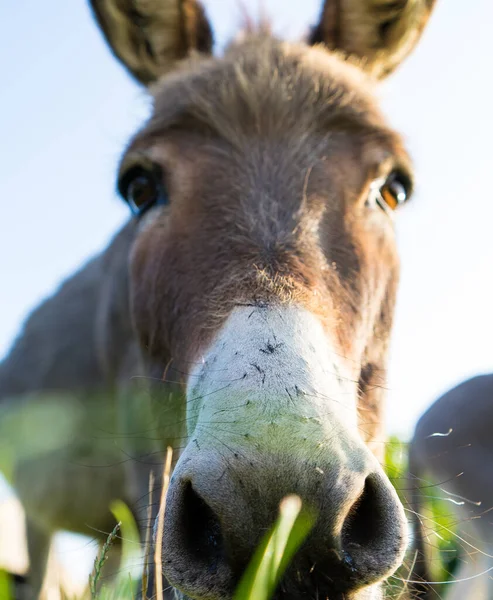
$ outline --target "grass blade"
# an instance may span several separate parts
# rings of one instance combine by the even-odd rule
[[[11,600],[10,577],[5,571],[0,569],[0,598],[6,600]]]
[[[158,518],[158,525],[156,535],[156,544],[154,558],[155,568],[156,600],[163,600],[162,573],[162,550],[163,536],[164,518],[166,503],[166,497],[170,479],[171,468],[173,451],[171,447],[168,447],[164,466],[162,487]]]
[[[110,549],[116,537],[122,523],[118,522],[108,537],[95,559],[93,571],[89,578],[91,599],[96,600],[98,595],[98,583],[101,576],[102,570]]]
[[[141,587],[141,594],[142,600],[147,600],[148,581],[149,569],[150,568],[149,564],[152,542],[151,544],[152,526],[151,522],[152,518],[153,495],[154,483],[154,473],[151,471],[149,479],[149,504],[147,510],[147,521],[145,542],[144,551],[144,564]]]
[[[136,565],[140,564],[141,556],[141,547],[139,531],[133,515],[129,507],[123,501],[117,500],[111,503],[110,507],[111,511],[114,516],[116,521],[121,523],[121,557],[117,580],[118,589],[126,590],[128,586],[128,576],[130,575],[132,581],[138,577]],[[136,591],[134,582],[130,588],[130,593],[133,598]]]
[[[260,544],[242,578],[234,596],[234,600],[268,600],[271,596],[294,555],[312,528],[315,521],[314,515],[307,511],[302,509],[302,503],[299,497],[293,495],[284,498],[280,505],[280,514],[273,528]]]

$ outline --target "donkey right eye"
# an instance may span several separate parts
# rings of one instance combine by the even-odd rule
[[[168,203],[168,196],[164,187],[159,169],[149,170],[139,167],[135,167],[129,171],[123,176],[118,185],[120,193],[129,205],[131,210],[134,215],[139,216],[155,205],[164,205]]]

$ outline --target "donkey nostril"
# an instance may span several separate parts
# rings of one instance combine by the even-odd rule
[[[191,483],[187,483],[184,490],[183,497],[182,523],[183,531],[183,542],[188,552],[197,562],[208,563],[209,569],[214,569],[222,558],[223,554],[223,543],[220,524],[218,519],[215,514],[205,501],[194,491]]]
[[[379,537],[385,528],[386,517],[380,502],[376,483],[370,475],[365,481],[364,489],[358,499],[355,501],[346,517],[342,530],[342,542],[345,549],[353,545],[363,546],[367,547],[378,541]]]
[[[383,478],[377,474],[372,474],[366,478],[364,490],[351,508],[345,519],[341,534],[342,548],[346,557],[346,563],[357,576],[361,582],[369,583],[377,580],[395,570],[402,558],[407,538],[405,528],[397,499]]]
[[[235,584],[235,578],[228,563],[224,533],[219,517],[222,507],[221,503],[215,503],[213,498],[206,494],[211,491],[207,485],[200,487],[199,476],[192,481],[187,477],[176,477],[169,487],[164,521],[163,542],[164,565],[163,573],[167,580],[189,597],[198,598],[216,598],[231,597]],[[217,512],[212,507],[218,507]]]

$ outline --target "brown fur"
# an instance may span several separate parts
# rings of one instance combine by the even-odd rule
[[[167,184],[174,201],[168,214],[149,227],[134,251],[134,303],[141,341],[152,355],[183,360],[179,367],[183,372],[235,305],[256,299],[261,301],[302,302],[335,329],[341,352],[359,364],[366,352],[382,377],[388,331],[390,327],[397,267],[392,231],[385,218],[362,226],[358,216],[364,208],[364,194],[383,156],[405,169],[409,163],[397,135],[387,128],[369,93],[370,83],[360,72],[319,50],[307,55],[305,50],[263,38],[255,38],[229,51],[222,62],[203,61],[164,82],[155,92],[155,115],[132,142],[123,161],[124,166],[150,156],[168,173]],[[323,256],[309,228],[314,220],[324,219],[324,237],[331,242]],[[381,330],[379,351],[366,346],[369,334],[374,328]],[[165,279],[156,280],[158,264],[169,264]],[[205,172],[215,172],[214,182],[205,181]],[[228,238],[217,244],[221,231],[229,231]],[[347,247],[358,251],[348,256]],[[369,431],[369,439],[380,433]],[[364,314],[367,322],[357,322]]]
[[[370,56],[370,71],[382,75],[403,58],[403,52],[392,45],[398,38],[406,48],[428,16],[428,6],[403,2],[400,8],[390,5],[393,36],[387,51],[375,54],[369,39],[356,36],[344,14],[336,12],[356,3],[326,3],[323,19],[312,39],[338,51],[337,55],[322,48],[284,44],[265,34],[250,34],[229,49],[223,58],[207,58],[213,42],[201,5],[193,1],[159,3],[141,0],[92,0],[95,15],[113,51],[140,83],[153,84],[154,110],[151,119],[132,140],[122,160],[122,174],[133,164],[150,163],[161,166],[171,202],[168,208],[154,211],[139,224],[130,222],[103,253],[62,286],[59,292],[33,313],[0,370],[0,395],[6,408],[19,406],[18,398],[34,391],[42,399],[56,392],[62,403],[75,400],[83,406],[83,417],[76,430],[81,435],[52,455],[19,461],[14,479],[27,511],[33,585],[41,585],[47,546],[53,532],[62,527],[87,532],[87,525],[109,530],[112,523],[107,511],[109,497],[123,497],[136,512],[147,488],[150,453],[158,463],[162,447],[171,443],[179,453],[184,441],[184,407],[179,395],[162,384],[157,397],[161,407],[157,413],[143,401],[131,376],[142,375],[183,383],[191,366],[236,305],[299,304],[318,316],[359,382],[360,437],[381,457],[383,384],[398,274],[398,262],[391,219],[382,210],[365,205],[370,182],[396,168],[409,172],[409,162],[398,135],[388,128],[372,97],[373,80],[361,69],[363,56]],[[124,441],[120,453],[140,460],[118,460],[117,444],[89,444],[90,451],[112,466],[95,491],[91,469],[67,469],[66,464],[83,464],[89,439],[96,439],[103,416],[105,429]],[[344,581],[345,597],[364,599],[353,582]],[[337,18],[338,28],[326,23],[329,14]],[[83,510],[91,499],[93,520]],[[357,57],[346,62],[340,57],[353,51]],[[59,488],[55,504],[50,489]]]

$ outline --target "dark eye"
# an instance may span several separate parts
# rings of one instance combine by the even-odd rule
[[[162,177],[159,169],[149,170],[139,167],[134,167],[123,176],[118,185],[121,194],[130,206],[132,213],[138,216],[142,214],[154,205],[158,204],[162,205],[168,203],[168,198],[162,182]]]
[[[410,196],[411,190],[411,183],[408,177],[399,172],[395,171],[389,175],[389,176],[383,183],[379,182],[375,182],[376,185],[373,188],[374,200],[381,208],[387,212],[393,211],[399,206],[407,201]]]

